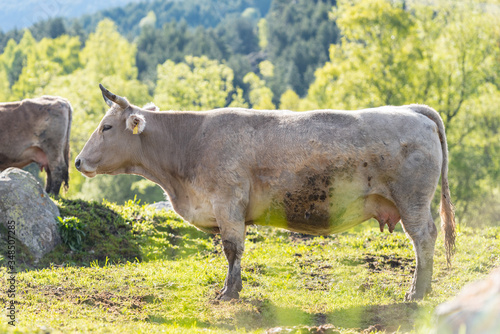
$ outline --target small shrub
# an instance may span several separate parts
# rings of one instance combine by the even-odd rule
[[[70,217],[66,217],[63,219],[62,217],[58,217],[59,222],[58,223],[59,230],[63,243],[67,245],[71,250],[76,251],[81,250],[82,244],[82,239],[85,235],[85,232],[83,230],[84,224],[80,222],[79,218],[72,216]]]

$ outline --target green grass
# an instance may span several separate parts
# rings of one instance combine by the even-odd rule
[[[222,286],[226,271],[226,262],[222,253],[220,238],[208,235],[185,223],[173,213],[155,212],[132,202],[120,207],[109,203],[99,204],[80,201],[58,200],[62,215],[78,217],[85,226],[82,251],[73,251],[65,245],[59,246],[43,260],[36,264],[30,263],[27,256],[23,258],[22,272],[17,275],[17,327],[7,326],[5,316],[1,315],[0,332],[41,333],[95,332],[148,333],[155,332],[176,333],[206,332],[211,333],[262,333],[272,327],[333,325],[341,333],[358,333],[368,328],[393,333],[426,333],[432,324],[432,313],[435,306],[455,295],[466,283],[483,277],[500,262],[500,228],[476,229],[464,228],[458,232],[457,252],[450,270],[446,266],[442,239],[437,240],[432,293],[421,302],[403,303],[404,295],[410,284],[414,263],[413,248],[400,228],[392,234],[378,231],[378,224],[369,222],[346,233],[325,237],[306,237],[271,228],[253,227],[249,228],[242,265],[243,290],[239,301],[219,302],[214,299]],[[6,283],[7,276],[5,267],[0,267],[0,282]],[[0,301],[6,303],[9,299],[3,287],[0,292]]]

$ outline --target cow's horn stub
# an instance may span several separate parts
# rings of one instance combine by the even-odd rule
[[[112,94],[103,86],[101,85],[103,84],[99,84],[99,86],[102,92],[102,95],[106,103],[109,107],[111,107],[113,102],[107,97],[107,94]]]
[[[99,86],[102,92],[103,97],[106,103],[111,107],[112,103],[110,102],[113,102],[119,105],[122,109],[126,109],[129,105],[129,102],[124,97],[118,96],[112,93],[108,90],[101,84],[99,84]]]

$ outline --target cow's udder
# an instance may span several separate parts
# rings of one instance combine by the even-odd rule
[[[396,207],[393,202],[381,196],[377,195],[371,195],[368,200],[367,208],[370,210],[370,214],[379,222],[380,230],[382,233],[384,231],[384,227],[387,223],[390,234],[394,231],[395,227],[400,220],[401,219],[399,211]]]

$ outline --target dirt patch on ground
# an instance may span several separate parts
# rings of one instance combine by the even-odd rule
[[[144,296],[123,296],[117,295],[113,293],[105,291],[101,291],[93,294],[77,296],[78,304],[84,304],[92,306],[97,306],[104,309],[108,310],[110,312],[119,312],[121,308],[141,309],[145,303]]]
[[[313,239],[318,236],[313,235],[300,233],[294,232],[289,232],[289,240],[293,242],[302,242],[307,241]]]
[[[374,332],[380,332],[385,331],[385,327],[383,325],[377,324],[376,325],[372,325],[365,329],[360,333],[364,334],[368,334]]]
[[[28,288],[31,289],[48,298],[63,299],[67,300],[77,305],[87,305],[93,307],[98,307],[106,310],[111,313],[119,312],[123,309],[138,310],[142,310],[145,304],[152,302],[157,298],[151,295],[118,295],[112,292],[107,291],[87,290],[82,288],[76,287],[50,286],[43,286],[37,287],[29,284]]]
[[[341,334],[340,330],[335,327],[334,325],[330,324],[324,324],[326,325],[314,326],[304,326],[282,327],[276,327],[266,330],[265,334],[285,334],[283,333],[292,334]]]
[[[327,260],[322,257],[312,257],[298,253],[294,254],[297,265],[300,269],[297,275],[303,277],[304,287],[309,290],[319,291],[318,290],[326,291],[330,290],[333,279],[332,265]]]
[[[372,255],[368,254],[363,257],[363,261],[367,267],[369,271],[374,272],[381,272],[387,270],[392,270],[390,271],[399,270],[409,270],[412,274],[415,270],[415,266],[414,259],[405,258],[399,257],[392,255]]]

